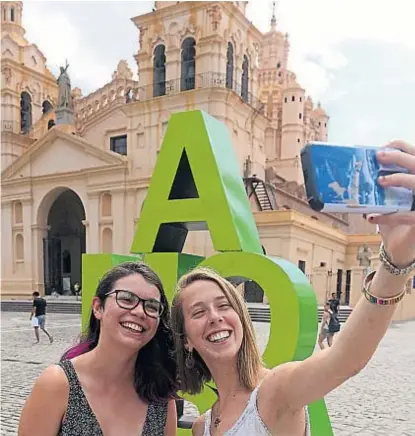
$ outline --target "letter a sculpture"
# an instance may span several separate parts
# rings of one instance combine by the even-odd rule
[[[173,114],[170,119],[132,244],[130,256],[113,254],[83,255],[83,299],[82,314],[84,327],[90,312],[91,302],[98,281],[107,270],[115,265],[128,260],[142,260],[154,268],[161,278],[168,297],[171,302],[177,279],[197,265],[209,266],[225,277],[241,277],[255,281],[263,290],[269,302],[271,317],[269,340],[263,355],[264,362],[269,369],[287,361],[303,360],[313,353],[316,339],[318,322],[317,302],[314,291],[304,274],[293,264],[281,258],[264,255],[255,222],[245,190],[233,147],[225,125],[201,110]],[[216,254],[208,258],[182,253],[188,230],[209,230]],[[333,436],[324,400],[309,405],[312,436]],[[215,402],[215,393],[207,385],[202,393],[195,396],[185,395],[184,399],[193,402],[202,414]],[[191,435],[191,430],[178,429],[178,435]]]

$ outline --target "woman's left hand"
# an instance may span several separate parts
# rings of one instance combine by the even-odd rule
[[[415,259],[415,211],[401,212],[384,215],[372,215],[368,217],[370,223],[377,224],[385,246],[385,249],[393,264],[399,267],[405,267],[412,263]],[[384,187],[404,187],[410,189],[415,192],[415,146],[409,144],[402,141],[394,141],[386,146],[398,150],[392,151],[382,150],[378,152],[377,158],[380,163],[385,164],[394,164],[408,169],[409,174],[398,173],[383,177],[378,180],[379,184]]]

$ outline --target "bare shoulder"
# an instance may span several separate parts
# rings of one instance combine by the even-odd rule
[[[171,399],[169,400],[168,401],[168,410],[169,412],[173,412],[173,410],[176,414],[176,403],[175,399]]]
[[[44,370],[36,381],[34,388],[41,391],[46,390],[50,393],[55,393],[55,394],[67,392],[69,387],[69,383],[67,378],[63,370],[60,366],[56,365],[51,365]]]
[[[267,371],[266,374],[262,380],[258,392],[258,402],[259,408],[266,408],[272,404],[272,409],[275,410],[286,407],[284,403],[285,397],[285,391],[290,382],[291,376],[301,362],[287,362]]]
[[[19,424],[19,436],[24,436],[28,435],[35,436],[41,436],[56,435],[58,431],[67,407],[69,392],[69,384],[63,369],[56,365],[52,365],[45,369],[36,381],[32,390],[24,405]]]
[[[193,424],[192,429],[192,435],[195,436],[203,436],[204,431],[205,419],[205,415],[202,415],[198,417]]]

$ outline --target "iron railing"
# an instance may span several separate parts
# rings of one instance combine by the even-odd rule
[[[133,96],[132,101],[144,101],[163,96],[176,94],[196,89],[219,88],[227,88],[240,96],[240,98],[260,113],[264,113],[264,104],[250,92],[242,88],[242,85],[234,80],[230,81],[226,79],[226,74],[211,72],[205,72],[191,77],[174,79],[159,83],[154,83],[143,86],[139,86],[133,90]]]

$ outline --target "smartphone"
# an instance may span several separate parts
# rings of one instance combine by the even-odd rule
[[[311,142],[305,146],[301,152],[301,159],[307,198],[312,210],[323,212],[344,213],[371,213],[386,214],[401,211],[408,211],[415,210],[415,199],[414,192],[406,188],[396,187],[383,188],[377,182],[379,176],[409,171],[405,168],[394,165],[381,165],[376,158],[376,154],[380,147],[368,146],[341,145],[318,142]]]

